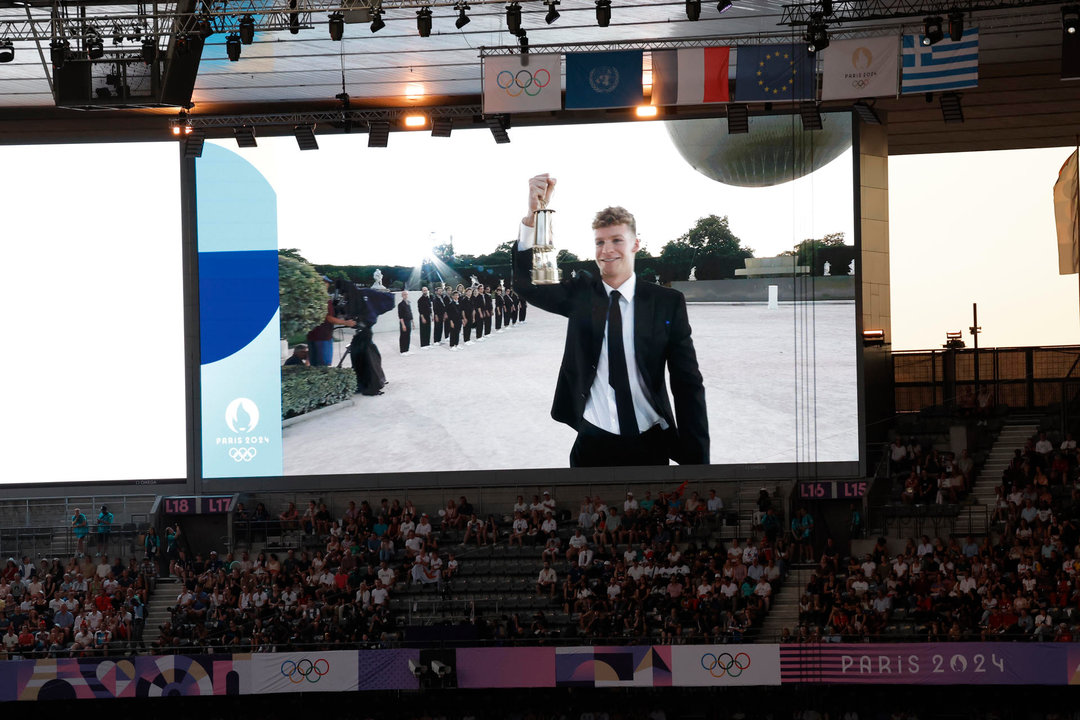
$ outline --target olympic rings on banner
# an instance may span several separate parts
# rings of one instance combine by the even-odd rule
[[[294,684],[302,684],[305,680],[310,683],[315,683],[330,671],[329,661],[323,658],[312,661],[306,657],[296,661],[287,659],[281,663],[280,674]]]
[[[257,449],[252,447],[233,447],[229,449],[229,455],[235,462],[247,462],[253,460],[257,453]]]
[[[706,652],[701,659],[701,666],[715,678],[727,676],[733,678],[738,677],[751,666],[751,660],[748,654],[744,652],[740,652],[733,656],[727,652],[723,652],[718,655]]]
[[[537,95],[550,84],[551,80],[550,72],[544,68],[540,68],[534,73],[526,69],[519,70],[515,73],[508,70],[502,70],[496,76],[496,85],[511,97],[518,97],[523,94],[531,97]]]

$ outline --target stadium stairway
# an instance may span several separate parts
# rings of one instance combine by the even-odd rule
[[[147,647],[152,646],[160,636],[160,626],[165,622],[171,620],[170,608],[175,605],[181,586],[178,577],[157,577],[154,588],[148,599],[143,637],[143,644]]]
[[[799,621],[799,599],[814,569],[814,564],[794,564],[778,591],[774,592],[772,605],[755,637],[758,642],[777,642],[784,628],[789,629],[793,635],[797,633]]]
[[[954,533],[959,536],[971,534],[979,536],[985,534],[984,519],[993,512],[995,503],[995,488],[999,485],[1003,473],[1008,466],[1016,449],[1022,449],[1027,441],[1038,432],[1037,424],[1006,424],[999,433],[982,467],[973,482],[971,497],[974,506],[971,510],[981,509],[981,512],[961,513],[957,519]]]

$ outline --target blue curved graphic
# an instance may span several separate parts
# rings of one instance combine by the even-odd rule
[[[259,335],[278,310],[279,301],[278,278],[278,254],[276,250],[199,253],[201,354],[201,363],[206,365],[230,356],[246,346]]]

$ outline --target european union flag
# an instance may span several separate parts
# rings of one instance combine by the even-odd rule
[[[637,106],[643,102],[642,78],[643,66],[643,51],[619,51],[566,54],[566,85],[565,108],[570,109],[599,109]]]
[[[767,46],[738,46],[735,95],[737,101],[786,101],[816,99],[816,56],[810,54],[805,45],[784,44]]]

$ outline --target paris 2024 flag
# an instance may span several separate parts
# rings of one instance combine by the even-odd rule
[[[823,77],[821,99],[826,100],[895,96],[898,88],[899,50],[899,39],[896,35],[858,39],[833,41],[823,52]]]
[[[526,55],[488,56],[483,59],[483,104],[485,113],[541,112],[562,109],[562,95],[561,54],[527,54]]]

